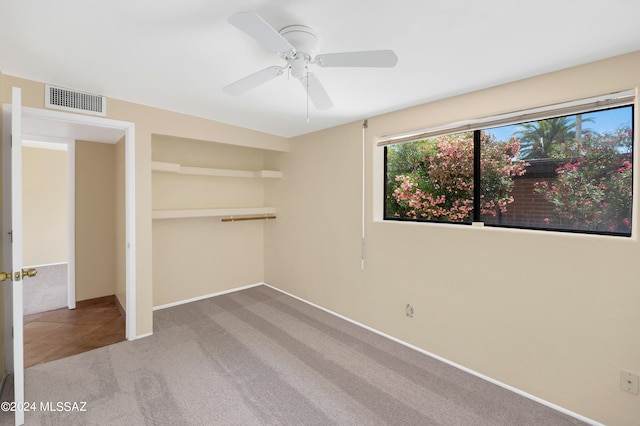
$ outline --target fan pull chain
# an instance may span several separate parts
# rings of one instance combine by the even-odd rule
[[[309,77],[308,68],[309,67],[305,66],[306,82],[306,119],[308,124],[310,123],[309,112]]]

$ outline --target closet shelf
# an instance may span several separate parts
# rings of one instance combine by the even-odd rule
[[[232,217],[245,216],[268,215],[273,215],[277,212],[275,207],[256,207],[254,208],[233,208],[211,209],[187,209],[165,210],[154,210],[152,213],[152,219],[164,219],[187,218],[214,217]]]
[[[258,171],[248,170],[220,169],[183,166],[177,163],[152,161],[152,170],[155,171],[192,175],[241,178],[282,178],[282,172],[271,170],[256,170]]]

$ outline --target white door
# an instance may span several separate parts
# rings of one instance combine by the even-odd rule
[[[27,275],[22,268],[22,133],[22,121],[21,92],[19,88],[12,88],[12,104],[10,114],[10,120],[5,118],[4,126],[10,125],[10,138],[3,137],[3,190],[4,194],[3,203],[3,222],[5,234],[3,240],[3,266],[5,270],[0,276],[4,280],[5,312],[9,311],[11,315],[5,315],[5,348],[6,368],[13,373],[14,380],[15,424],[21,426],[24,422],[24,369],[23,346],[23,292],[22,281]]]
[[[13,323],[14,391],[16,406],[15,425],[24,425],[24,412],[22,408],[24,401],[24,366],[23,343],[23,310],[22,261],[23,255],[22,232],[22,119],[21,90],[13,87],[12,92],[11,162],[11,217],[12,225],[11,229],[12,243],[11,251],[13,278],[12,284],[13,292],[12,299]]]

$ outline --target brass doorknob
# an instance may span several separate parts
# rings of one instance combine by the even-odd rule
[[[23,269],[22,272],[22,278],[29,277],[33,277],[37,275],[37,270],[33,268],[29,268],[31,269]],[[1,279],[1,275],[0,277]]]
[[[7,273],[3,272],[0,272],[0,282],[7,280],[12,280],[13,276],[12,272],[11,271]]]

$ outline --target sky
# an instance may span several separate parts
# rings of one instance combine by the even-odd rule
[[[583,124],[583,130],[588,130],[592,132],[603,133],[613,133],[619,128],[625,126],[632,127],[633,121],[633,108],[629,106],[610,109],[583,114]],[[519,125],[506,126],[489,129],[486,130],[495,136],[499,140],[508,140],[514,133],[518,131]],[[594,120],[589,122],[584,122],[588,118]]]

